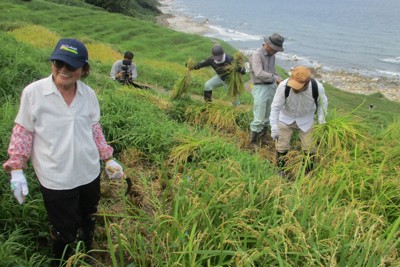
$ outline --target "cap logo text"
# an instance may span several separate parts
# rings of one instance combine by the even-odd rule
[[[78,54],[77,48],[72,46],[66,45],[61,45],[59,49],[62,50],[63,50],[76,54]]]

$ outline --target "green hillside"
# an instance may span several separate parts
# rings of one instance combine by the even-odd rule
[[[210,68],[191,72],[190,96],[172,101],[170,97],[173,86],[185,72],[185,64],[190,58],[199,61],[209,55],[212,44],[218,41],[230,55],[236,50],[222,41],[173,31],[146,20],[105,11],[77,1],[71,7],[53,1],[35,0],[29,2],[12,0],[0,2],[0,38],[1,160],[6,162],[8,144],[22,89],[33,81],[50,74],[49,56],[58,39],[64,37],[81,39],[88,47],[91,72],[85,82],[97,92],[102,112],[101,123],[107,139],[116,151],[115,156],[124,166],[126,174],[133,182],[132,191],[127,196],[125,180],[112,181],[102,175],[102,200],[97,218],[98,230],[95,237],[96,266],[399,266],[400,182],[399,103],[389,101],[379,94],[365,96],[349,93],[325,84],[329,102],[329,117],[327,123],[316,127],[318,146],[316,170],[305,177],[297,142],[293,142],[294,151],[290,156],[289,164],[295,181],[289,181],[276,175],[274,164],[274,143],[270,142],[255,153],[248,144],[249,126],[252,119],[252,95],[248,92],[241,94],[241,107],[232,107],[224,89],[215,90],[215,101],[207,106],[202,101],[203,84],[213,73]],[[30,166],[26,171],[30,193],[24,206],[18,205],[9,189],[9,175],[2,170],[0,220],[0,266],[48,266],[48,226],[38,183]],[[137,81],[150,86],[152,90],[139,90],[119,85],[109,78],[110,67],[127,49],[134,52],[139,75]],[[79,252],[80,246],[78,242],[76,255],[68,261],[69,266],[88,266]],[[371,102],[377,107],[371,111],[367,108]]]

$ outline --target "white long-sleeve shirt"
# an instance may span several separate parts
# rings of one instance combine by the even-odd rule
[[[292,124],[294,121],[302,131],[305,132],[309,130],[312,126],[314,121],[314,116],[316,108],[315,102],[312,93],[312,83],[310,82],[306,90],[299,93],[296,93],[291,90],[287,98],[285,98],[285,90],[288,78],[280,83],[277,89],[271,106],[270,119],[271,128],[277,127],[279,122],[280,121],[286,124]],[[319,95],[318,100],[318,108],[317,113],[318,119],[318,123],[324,123],[327,114],[328,100],[323,85],[317,81]]]

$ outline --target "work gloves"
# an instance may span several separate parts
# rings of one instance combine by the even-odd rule
[[[19,204],[24,204],[26,197],[29,193],[28,184],[25,176],[22,169],[12,170],[11,173],[10,187],[13,193]],[[106,173],[109,178],[113,179],[117,179],[121,178],[124,174],[122,166],[113,159],[111,159],[106,162]]]
[[[111,160],[107,160],[106,163],[105,169],[107,176],[111,179],[117,179],[121,178],[124,174],[122,166],[115,161],[114,159],[109,159]]]
[[[243,75],[246,74],[246,68],[244,67],[240,67],[236,70]]]
[[[194,65],[189,65],[186,63],[185,62],[185,67],[189,69],[187,70],[198,70],[199,68],[198,64],[197,64],[193,66]]]
[[[279,139],[279,130],[277,125],[275,125],[271,127],[271,136],[274,141]]]
[[[20,205],[23,204],[29,192],[26,178],[23,172],[23,170],[19,169],[20,170],[15,170],[11,171],[11,178],[10,182],[11,188],[15,197]]]
[[[323,124],[327,121],[325,121],[325,116],[321,115],[319,115],[318,118],[318,124]]]
[[[279,85],[280,83],[281,81],[282,83],[282,78],[280,76],[274,75],[274,79],[276,84]]]

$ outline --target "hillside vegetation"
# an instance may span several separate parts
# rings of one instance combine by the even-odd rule
[[[213,43],[219,42],[229,54],[234,54],[236,49],[221,41],[173,31],[149,21],[107,12],[87,5],[67,6],[52,1],[36,0],[29,2],[12,0],[0,2],[0,35],[1,163],[8,159],[7,149],[22,89],[31,82],[50,74],[50,63],[48,58],[58,39],[64,37],[81,39],[88,47],[91,72],[85,82],[97,92],[102,112],[101,122],[107,139],[115,149],[115,156],[124,166],[126,174],[133,182],[132,190],[126,195],[126,181],[112,181],[102,175],[102,197],[97,218],[98,230],[96,234],[93,254],[99,266],[399,266],[400,182],[400,136],[399,103],[391,102],[378,94],[366,96],[353,94],[325,85],[329,101],[329,116],[326,124],[317,126],[315,133],[318,148],[316,169],[305,177],[298,142],[294,140],[289,162],[293,182],[279,177],[274,166],[274,143],[270,142],[254,153],[248,144],[249,126],[252,119],[252,97],[248,91],[241,95],[241,106],[233,107],[223,88],[215,90],[215,102],[205,105],[202,99],[203,84],[213,73],[210,68],[191,72],[190,95],[177,100],[171,100],[171,89],[185,72],[185,62],[190,58],[199,61],[208,56]],[[26,171],[30,192],[25,205],[18,205],[9,189],[9,174],[2,171],[0,219],[0,266],[48,266],[48,225],[38,183],[30,165]],[[127,50],[133,51],[139,74],[137,82],[150,86],[152,90],[139,90],[117,84],[108,77],[111,66]],[[78,242],[76,254],[67,261],[66,266],[86,266]],[[368,108],[370,102],[376,107],[372,110]],[[286,75],[284,70],[278,69],[282,76]]]

